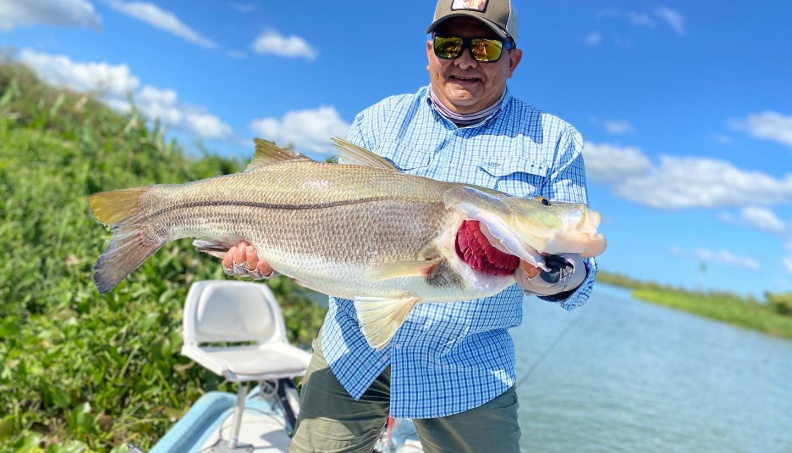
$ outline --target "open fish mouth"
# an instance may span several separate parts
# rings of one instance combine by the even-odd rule
[[[488,274],[505,276],[513,274],[520,264],[520,258],[502,248],[498,241],[489,234],[485,225],[476,220],[464,220],[457,233],[455,247],[458,257],[474,270]]]
[[[444,195],[444,201],[447,208],[459,209],[466,219],[480,222],[479,227],[483,235],[495,249],[505,254],[515,256],[543,270],[548,270],[543,254],[578,253],[583,257],[596,256],[604,251],[606,244],[604,236],[595,232],[600,220],[598,213],[591,211],[583,204],[555,203],[551,206],[542,200],[515,197],[481,188],[464,186],[448,190]]]

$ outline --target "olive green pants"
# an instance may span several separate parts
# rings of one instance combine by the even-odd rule
[[[390,368],[386,369],[373,383],[358,401],[354,400],[334,376],[321,351],[321,341],[318,337],[314,342],[314,353],[303,383],[300,412],[296,430],[289,449],[289,453],[316,452],[371,452],[387,421],[390,393]],[[500,453],[519,452],[519,441],[520,433],[517,416],[518,403],[515,388],[511,388],[484,405],[465,412],[445,417],[413,420],[425,452],[496,452]]]

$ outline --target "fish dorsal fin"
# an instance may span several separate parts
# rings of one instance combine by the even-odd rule
[[[258,138],[254,138],[255,148],[255,154],[251,161],[246,168],[246,172],[254,168],[280,162],[297,159],[307,159],[293,151],[279,147],[273,142]]]
[[[332,140],[339,153],[338,158],[339,162],[346,164],[356,165],[400,171],[392,163],[368,150],[337,137],[333,137]]]

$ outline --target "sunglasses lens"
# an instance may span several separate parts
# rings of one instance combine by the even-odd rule
[[[454,59],[460,56],[465,47],[469,48],[474,59],[478,61],[487,62],[497,61],[501,56],[503,48],[503,43],[496,39],[486,39],[482,38],[466,39],[454,36],[434,36],[434,51],[437,57],[444,59]]]
[[[491,39],[473,39],[470,46],[473,56],[476,60],[485,62],[492,61],[497,61],[501,56],[503,44],[500,41]]]
[[[453,59],[459,56],[463,48],[463,40],[458,37],[448,37],[436,36],[434,39],[434,50],[437,57],[444,59]]]

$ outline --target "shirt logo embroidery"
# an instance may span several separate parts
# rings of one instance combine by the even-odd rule
[[[451,7],[451,10],[470,10],[484,12],[486,9],[489,0],[453,0]]]

